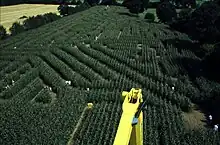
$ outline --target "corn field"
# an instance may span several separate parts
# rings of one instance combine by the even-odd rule
[[[181,113],[189,111],[192,105],[192,100],[200,100],[199,88],[194,86],[187,75],[187,72],[181,64],[174,60],[177,58],[190,58],[200,60],[193,52],[186,48],[179,50],[175,47],[171,45],[162,43],[166,39],[189,39],[186,35],[169,30],[165,25],[145,22],[136,17],[131,17],[124,14],[128,11],[121,7],[113,6],[106,10],[104,6],[96,6],[82,12],[71,15],[36,29],[25,32],[0,42],[0,145],[7,145],[17,144],[24,145],[30,144],[39,145],[63,145],[69,143],[75,145],[112,145],[114,140],[122,111],[122,107],[121,92],[135,87],[142,88],[143,92],[144,100],[147,100],[147,105],[144,109],[144,145],[218,145],[220,142],[220,135],[210,129],[187,131],[184,126],[184,121]],[[72,134],[86,105],[91,102],[94,104],[94,109],[85,111],[81,123],[74,134]],[[72,82],[69,84],[65,83],[68,81]]]

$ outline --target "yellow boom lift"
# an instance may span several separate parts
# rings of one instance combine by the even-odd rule
[[[113,145],[143,145],[143,114],[142,110],[145,105],[146,102],[143,102],[142,94],[142,90],[140,89],[132,88],[129,93],[125,91],[122,92],[122,96],[124,100],[122,107],[123,112],[121,117],[120,121],[116,135]]]
[[[121,117],[120,121],[116,135],[113,145],[143,145],[143,114],[142,110],[146,103],[146,102],[147,101],[143,102],[142,94],[142,90],[137,88],[132,88],[130,91],[130,92],[123,91],[122,93],[122,97],[124,100],[122,107],[123,112]],[[93,106],[93,104],[92,103],[88,103],[88,107],[90,110]]]

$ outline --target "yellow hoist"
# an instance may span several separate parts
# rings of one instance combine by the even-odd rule
[[[143,115],[142,108],[144,107],[145,103],[145,101],[143,104],[142,91],[141,89],[132,88],[130,91],[130,92],[123,91],[122,94],[123,99],[124,97],[124,101],[122,107],[123,112],[121,117],[120,121],[116,135],[113,145],[143,145]]]
[[[133,88],[130,91],[130,92],[123,91],[122,93],[122,97],[124,100],[122,107],[122,111],[123,110],[119,125],[117,131],[113,145],[143,145],[143,114],[142,110],[145,105],[146,102],[143,102],[142,94],[142,90],[141,89]],[[87,107],[91,108],[91,104],[93,106],[90,102]]]

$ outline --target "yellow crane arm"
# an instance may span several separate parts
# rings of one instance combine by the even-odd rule
[[[141,89],[138,89],[132,88],[130,92],[124,92],[123,91],[122,96],[125,97],[122,107],[123,112],[122,114],[118,128],[114,142],[114,145],[143,145],[143,115],[142,110],[138,116],[137,118],[136,114],[138,110],[138,109],[143,101],[141,91]]]

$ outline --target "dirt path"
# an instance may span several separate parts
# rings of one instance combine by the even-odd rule
[[[86,106],[83,111],[77,124],[75,127],[73,132],[72,133],[68,142],[67,145],[73,145],[74,140],[73,140],[75,135],[79,128],[82,123],[83,120],[85,116],[86,111],[87,111],[91,110],[87,107],[89,106]]]

